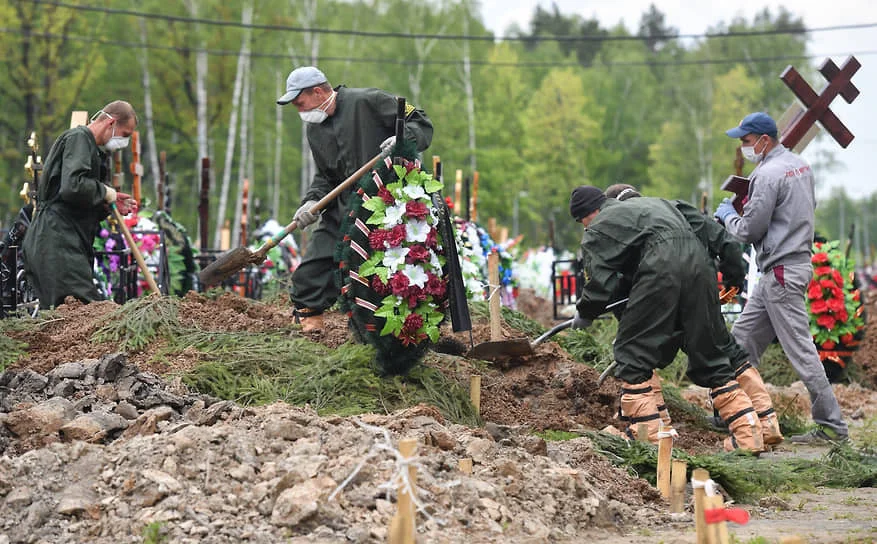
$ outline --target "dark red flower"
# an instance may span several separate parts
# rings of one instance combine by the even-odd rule
[[[416,264],[429,261],[430,257],[430,253],[426,246],[420,244],[416,244],[409,247],[409,251],[406,257],[406,263],[411,264]]]
[[[848,320],[849,316],[849,315],[846,309],[845,308],[843,309],[837,313],[836,317],[838,322],[844,323]]]
[[[406,174],[410,172],[415,169],[416,169],[416,164],[412,161],[405,161],[403,164],[406,170]]]
[[[831,331],[834,328],[836,321],[835,317],[829,314],[824,314],[817,318],[817,324]]]
[[[388,235],[390,231],[385,230],[381,229],[377,229],[371,231],[368,236],[369,244],[372,249],[382,251],[386,249],[385,243],[387,240]]]
[[[832,269],[831,274],[831,275],[834,280],[839,286],[843,286],[844,282],[843,278],[839,271],[835,269]]]
[[[848,344],[854,340],[854,337],[852,333],[846,333],[842,335],[841,335],[839,341],[843,344]]]
[[[822,298],[823,292],[822,294],[822,289],[818,282],[812,279],[808,288],[807,295],[809,299],[813,300]]]
[[[836,288],[837,286],[833,280],[829,279],[821,279],[820,278],[819,283],[822,287],[831,289],[832,288]]]
[[[426,246],[432,249],[438,249],[438,243],[437,230],[434,228],[430,228],[425,242]]]
[[[440,277],[430,272],[427,272],[428,280],[425,287],[425,291],[429,294],[439,298],[444,297],[446,290],[446,286]]]
[[[429,212],[429,208],[424,204],[418,201],[413,200],[406,202],[406,215],[411,218],[421,220],[425,219]]]
[[[419,314],[415,313],[411,313],[406,317],[402,327],[402,334],[415,335],[419,329],[423,326],[424,322],[423,317]]]
[[[822,343],[821,347],[824,349],[829,350],[833,349],[836,345],[837,344],[833,341],[831,340],[827,340]]]
[[[378,192],[377,196],[382,199],[387,206],[391,206],[395,204],[396,201],[394,196],[385,187],[381,187],[381,188]]]
[[[400,224],[393,227],[388,233],[386,241],[390,246],[391,248],[400,246],[405,239],[406,235],[406,230],[405,225]]]
[[[418,304],[418,303],[426,300],[427,294],[422,288],[413,285],[408,287],[407,294],[403,295],[407,298],[409,309],[414,309]]]
[[[391,286],[384,282],[378,275],[374,275],[371,280],[371,287],[378,295],[382,296],[386,296],[392,293]]]
[[[823,252],[818,253],[814,254],[811,260],[813,264],[828,264],[829,260],[827,253]]]
[[[811,312],[815,314],[820,314],[824,313],[828,311],[828,306],[826,301],[822,299],[812,300],[810,307]]]
[[[408,278],[403,273],[399,272],[390,277],[389,285],[392,290],[392,293],[397,296],[405,296],[408,290],[409,282]]]

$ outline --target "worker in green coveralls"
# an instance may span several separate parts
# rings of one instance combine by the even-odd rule
[[[649,440],[655,442],[660,438],[661,419],[650,382],[655,369],[669,363],[661,349],[673,341],[677,329],[682,331],[681,347],[689,357],[688,377],[697,385],[710,388],[714,406],[729,426],[732,436],[724,442],[726,451],[739,448],[757,452],[763,451],[761,424],[750,399],[734,378],[734,370],[721,345],[721,337],[727,333],[718,305],[707,303],[717,297],[715,271],[704,255],[704,248],[685,218],[672,203],[662,199],[642,197],[623,202],[607,198],[599,188],[582,185],[573,191],[570,200],[570,214],[585,227],[582,244],[585,284],[577,305],[576,328],[583,328],[604,312],[607,305],[623,297],[629,285],[629,301],[619,320],[614,352],[617,365],[615,376],[622,381],[621,414],[630,423],[629,434],[634,437],[641,423],[645,424]]]
[[[324,74],[315,66],[295,68],[288,76],[285,94],[276,101],[279,105],[294,104],[307,127],[307,138],[316,166],[316,175],[293,219],[301,229],[320,221],[311,234],[301,263],[293,274],[293,284],[290,293],[296,319],[302,326],[302,332],[322,331],[323,325],[322,313],[335,303],[340,291],[335,272],[337,265],[334,254],[341,237],[342,212],[346,209],[349,196],[353,189],[342,194],[319,213],[311,211],[315,204],[377,154],[395,145],[396,97],[377,88],[348,88],[342,85],[333,88]],[[432,142],[433,126],[424,111],[409,104],[405,111],[405,138],[415,142],[417,151],[424,151]]]
[[[68,295],[87,303],[104,298],[96,288],[93,278],[94,251],[93,241],[98,231],[100,221],[109,216],[111,203],[115,203],[123,216],[136,208],[136,202],[130,195],[116,191],[102,182],[101,167],[108,153],[127,147],[137,124],[136,112],[128,102],[119,100],[110,103],[93,115],[88,125],[71,128],[60,135],[52,146],[45,161],[37,196],[33,221],[27,230],[22,246],[27,280],[34,289],[39,299],[41,308],[46,309],[60,305]]]

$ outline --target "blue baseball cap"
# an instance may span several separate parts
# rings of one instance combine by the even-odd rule
[[[328,81],[325,75],[318,69],[312,66],[298,67],[290,73],[287,79],[286,86],[286,93],[277,100],[277,104],[281,105],[285,105],[295,100],[302,90],[310,88],[319,85]]]
[[[738,126],[726,131],[727,136],[734,138],[740,138],[748,134],[765,134],[775,138],[777,137],[777,126],[774,120],[767,114],[763,112],[756,112],[745,116]]]

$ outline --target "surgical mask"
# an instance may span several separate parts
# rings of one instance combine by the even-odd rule
[[[105,151],[111,152],[122,149],[127,148],[129,144],[129,137],[112,136],[110,140],[103,146]]]
[[[750,146],[741,146],[741,152],[744,158],[749,161],[754,163],[758,163],[762,160],[764,155],[763,150],[760,154],[755,152],[755,145]],[[757,144],[758,140],[754,143]]]
[[[307,123],[320,124],[329,116],[323,107],[328,108],[328,106],[335,97],[337,93],[333,91],[333,92],[321,105],[314,109],[307,111],[299,112],[300,118]]]

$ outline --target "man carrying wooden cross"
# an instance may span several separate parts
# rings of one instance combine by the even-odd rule
[[[790,437],[793,443],[814,444],[848,440],[848,429],[842,418],[841,410],[826,375],[809,330],[809,316],[805,303],[805,292],[813,274],[811,258],[815,219],[815,181],[810,165],[778,142],[777,124],[764,112],[755,112],[745,117],[738,126],[726,131],[727,136],[740,139],[742,153],[746,159],[757,164],[751,175],[742,216],[737,213],[729,198],[718,205],[715,216],[733,236],[744,242],[754,244],[757,264],[762,276],[732,329],[732,334],[750,355],[750,362],[757,367],[761,355],[776,336],[810,395],[812,416],[818,427],[808,433]]]

